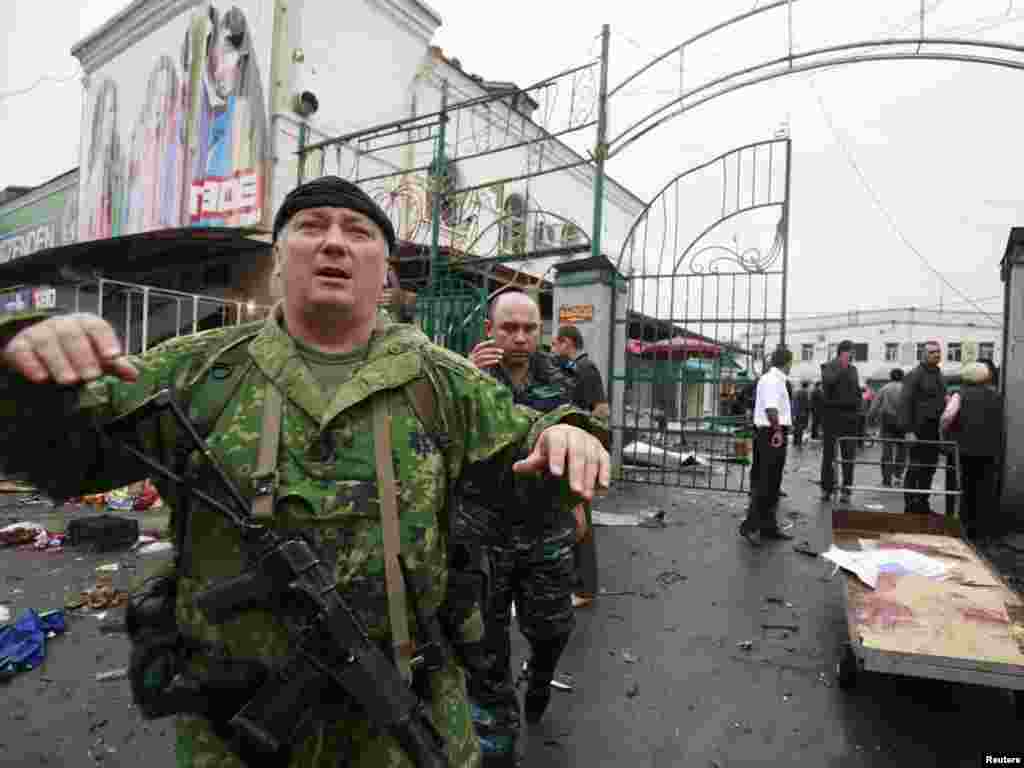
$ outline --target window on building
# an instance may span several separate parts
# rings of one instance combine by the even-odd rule
[[[803,343],[801,346],[801,361],[806,362],[814,361],[814,343]]]
[[[994,342],[980,342],[978,346],[978,355],[979,359],[985,359],[994,360],[995,346]]]
[[[922,342],[916,343],[916,360],[919,362],[924,362],[927,356],[926,353],[926,343]]]
[[[837,344],[833,343],[827,344],[827,360],[833,360],[837,355]]]
[[[523,196],[519,194],[510,194],[503,205],[504,220],[501,225],[501,240],[502,250],[507,253],[523,253],[526,249],[526,205]]]
[[[899,357],[899,343],[885,343],[885,354],[884,358],[886,362],[897,362]]]
[[[962,343],[958,342],[950,342],[947,346],[947,361],[952,362],[962,362]]]
[[[866,362],[868,359],[869,345],[866,343],[855,343],[853,346],[853,351],[851,357],[854,362]]]
[[[758,343],[752,345],[751,350],[752,356],[755,362],[761,361],[764,357],[764,344]]]

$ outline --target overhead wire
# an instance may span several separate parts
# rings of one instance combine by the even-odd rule
[[[893,216],[869,182],[858,164],[845,140],[837,128],[813,79],[810,81],[823,117],[835,141],[842,151],[848,163],[874,204],[895,234],[911,252],[915,254],[929,272],[936,276],[940,282],[980,313],[996,322],[996,317],[990,314],[947,279],[941,271],[934,267],[924,254],[914,245],[898,225]]]
[[[0,101],[28,94],[47,83],[66,83],[78,77],[83,73],[80,65],[78,65],[75,72],[69,75],[65,76],[43,75],[30,85],[23,88],[0,92]]]

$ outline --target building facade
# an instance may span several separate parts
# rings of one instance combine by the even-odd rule
[[[472,75],[430,43],[442,18],[420,0],[230,0],[136,0],[72,49],[84,69],[79,170],[66,177],[77,193],[75,225],[63,228],[76,242],[39,237],[35,254],[20,244],[28,235],[17,230],[8,265],[0,264],[0,281],[7,285],[41,265],[68,284],[103,279],[105,287],[58,295],[58,306],[100,310],[122,330],[143,328],[160,337],[197,328],[224,315],[224,306],[266,307],[276,299],[269,242],[274,211],[300,178],[300,148],[343,133],[439,110],[444,90],[450,105],[512,86]],[[534,168],[586,159],[555,137],[533,145],[530,140],[548,136],[535,102],[525,97],[490,101],[460,117],[474,132],[450,131],[444,152],[452,158],[452,184],[477,188],[458,199],[442,223],[441,246],[465,259],[507,254],[539,254],[568,245],[585,252],[593,212],[594,176],[592,164],[531,180],[500,182]],[[429,147],[412,146],[361,158],[340,151],[304,158],[302,178],[333,173],[358,180],[379,177],[361,185],[389,211],[400,237],[400,252],[424,252],[430,242]],[[644,203],[611,179],[606,185],[604,237],[608,250],[617,250]],[[469,136],[480,142],[500,129],[507,149],[461,161]],[[541,257],[513,267],[547,285],[556,257]],[[195,295],[210,299],[202,311],[182,305]],[[295,99],[298,94],[313,95],[317,107],[310,112]],[[16,200],[0,207],[1,221]],[[165,318],[156,334],[155,312]],[[26,197],[50,194],[40,188]]]
[[[880,310],[859,310],[791,319],[787,323],[787,346],[793,351],[794,359],[791,375],[792,380],[820,380],[820,366],[835,357],[838,343],[847,339],[854,343],[853,361],[858,368],[862,384],[877,388],[889,380],[890,370],[898,367],[907,372],[921,360],[926,341],[938,341],[942,348],[941,370],[948,376],[957,376],[964,364],[987,358],[1002,366],[1003,326],[1001,316],[971,311],[905,308]],[[780,339],[767,337],[745,339],[754,359],[761,360],[775,348]]]

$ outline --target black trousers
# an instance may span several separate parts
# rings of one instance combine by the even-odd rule
[[[905,468],[907,452],[907,447],[905,442],[896,443],[882,442],[882,450],[881,467],[884,485],[890,485],[893,478],[902,478]],[[883,422],[881,429],[881,437],[885,439],[891,439],[904,440],[905,432],[890,424]]]
[[[841,437],[856,437],[858,433],[858,419],[854,413],[848,416],[844,414],[838,417],[834,416],[825,417],[822,459],[820,479],[823,492],[831,493],[835,488],[834,463],[836,452],[837,439]],[[847,487],[853,485],[856,448],[854,441],[848,440],[840,443],[842,480],[842,486]]]
[[[917,443],[911,443],[908,451],[909,462],[903,487],[908,491],[905,495],[905,512],[925,512],[931,510],[929,494],[908,492],[914,489],[930,491],[937,468],[940,452],[939,447],[934,445],[924,445]],[[934,441],[939,440],[938,423],[921,426],[915,434],[919,440]]]
[[[807,427],[807,420],[805,417],[801,417],[794,422],[793,431],[793,445],[800,448],[803,444],[803,439],[804,433]]]
[[[995,534],[998,508],[997,486],[998,466],[995,457],[961,456],[963,483],[963,491],[960,517],[963,524],[965,535],[970,538]]]
[[[781,446],[775,447],[770,445],[771,430],[767,428],[757,428],[754,440],[758,470],[752,481],[752,492],[746,520],[747,527],[757,530],[772,530],[777,528],[776,512],[779,502],[779,495],[787,451],[785,435]]]
[[[818,439],[821,429],[821,415],[812,410],[810,422],[811,439]]]

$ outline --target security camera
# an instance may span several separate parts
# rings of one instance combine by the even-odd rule
[[[319,107],[319,102],[315,94],[309,91],[303,91],[295,95],[293,105],[294,111],[303,118],[308,118],[317,112]]]

